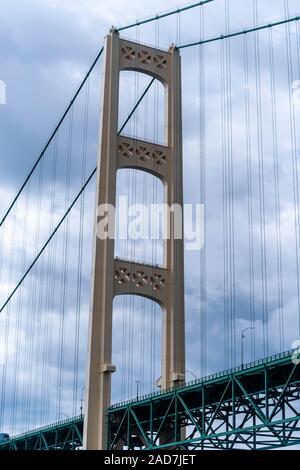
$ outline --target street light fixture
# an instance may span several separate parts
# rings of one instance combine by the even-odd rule
[[[82,419],[83,413],[83,405],[84,399],[85,401],[83,394],[85,389],[84,386],[81,390],[81,395],[79,400],[80,402],[80,415]]]
[[[138,379],[135,380],[136,384],[136,398],[138,401],[139,395],[139,388],[140,380]]]
[[[253,330],[256,328],[254,327],[248,327],[246,328],[241,330],[241,364],[243,369],[244,359],[244,346],[243,342],[245,338],[246,337],[244,333],[249,330]]]

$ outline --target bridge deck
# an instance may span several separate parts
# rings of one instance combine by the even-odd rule
[[[291,360],[296,351],[289,351],[271,357],[187,383],[181,388],[157,392],[111,406],[108,412],[108,447],[112,449],[116,448],[133,449],[174,448],[197,449],[213,448],[226,449],[238,448],[251,449],[264,449],[300,444],[300,367]],[[82,445],[83,418],[80,416],[66,420],[13,437],[8,441],[0,443],[0,450],[27,449],[79,449]]]

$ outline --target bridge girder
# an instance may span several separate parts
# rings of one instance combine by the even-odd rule
[[[184,449],[188,450],[217,449],[225,450],[236,449],[249,449],[254,450],[281,447],[300,443],[300,367],[292,362],[290,355],[279,360],[254,365],[253,367],[239,368],[227,374],[216,374],[211,380],[199,381],[193,385],[141,400],[110,409],[109,414],[109,449]],[[160,443],[160,437],[167,433],[170,437],[169,442]],[[180,438],[184,429],[186,437],[183,441]]]
[[[196,380],[180,388],[148,395],[139,399],[112,406],[108,411],[108,448],[112,450],[127,449],[167,449],[182,449],[189,450],[218,449],[222,450],[241,449],[263,450],[290,446],[300,444],[300,366],[291,362],[296,352],[290,351],[263,360]],[[83,417],[76,417],[13,438],[6,442],[0,443],[0,450],[73,450],[82,448]],[[165,442],[166,435],[170,436],[169,442]],[[161,435],[163,443],[159,442]],[[182,440],[183,435],[187,436]]]

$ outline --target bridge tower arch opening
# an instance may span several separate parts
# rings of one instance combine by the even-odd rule
[[[112,374],[112,403],[117,403],[122,402],[127,399],[139,399],[150,392],[159,390],[161,374],[161,358],[163,317],[164,313],[159,304],[142,296],[121,295],[115,297],[113,307],[113,347],[112,354],[113,362],[116,366],[116,372]]]
[[[119,124],[118,128],[122,130],[122,135],[132,137],[138,140],[154,142],[160,144],[165,145],[166,141],[166,131],[165,127],[166,119],[166,111],[165,107],[166,89],[165,85],[159,80],[140,71],[126,70],[120,71],[119,88]],[[140,158],[136,158],[137,165]]]
[[[180,206],[183,210],[181,79],[180,52],[173,46],[167,51],[120,39],[117,31],[113,29],[106,38],[104,64],[104,83],[96,192],[96,207],[107,205],[115,207],[116,199],[116,175],[120,168],[137,168],[152,174],[161,180],[164,185],[165,202],[168,207]],[[173,388],[181,385],[185,379],[184,279],[183,234],[183,217],[181,221],[181,237],[178,237],[178,222],[172,214],[168,222],[168,238],[164,244],[164,266],[149,265],[126,260],[116,259],[114,255],[114,237],[98,238],[97,231],[99,216],[96,210],[93,251],[91,300],[90,307],[88,356],[84,428],[84,449],[106,449],[108,444],[107,427],[107,413],[111,398],[111,374],[116,370],[112,362],[112,328],[113,300],[115,296],[127,294],[139,295],[159,303],[164,311],[164,317],[162,337],[161,389]],[[121,70],[130,70],[148,74],[161,82],[165,89],[165,145],[135,139],[118,134],[119,82]],[[141,147],[151,158],[137,162]],[[165,165],[158,165],[157,155],[163,156]],[[123,151],[125,142],[131,149],[129,156]],[[113,227],[107,232],[114,233],[114,220],[108,220]]]

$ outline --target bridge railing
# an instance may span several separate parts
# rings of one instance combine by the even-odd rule
[[[200,384],[206,382],[235,373],[256,367],[260,365],[276,361],[277,360],[292,356],[294,353],[299,351],[299,348],[295,348],[290,350],[253,361],[246,364],[240,365],[233,368],[222,371],[215,373],[186,382],[181,386],[177,389],[182,389],[191,386]],[[164,389],[127,400],[111,405],[109,409],[115,409],[129,404],[138,401],[148,400],[149,399],[157,396],[167,394],[175,389]]]
[[[64,420],[60,421],[44,426],[36,428],[30,431],[30,432],[26,431],[16,435],[12,436],[11,439],[19,439],[26,436],[27,437],[31,434],[33,434],[45,432],[49,430],[49,431],[55,428],[62,427],[63,427],[68,424],[73,423],[76,421],[81,421],[79,420],[83,419],[83,415],[79,415],[77,416],[68,418]]]

